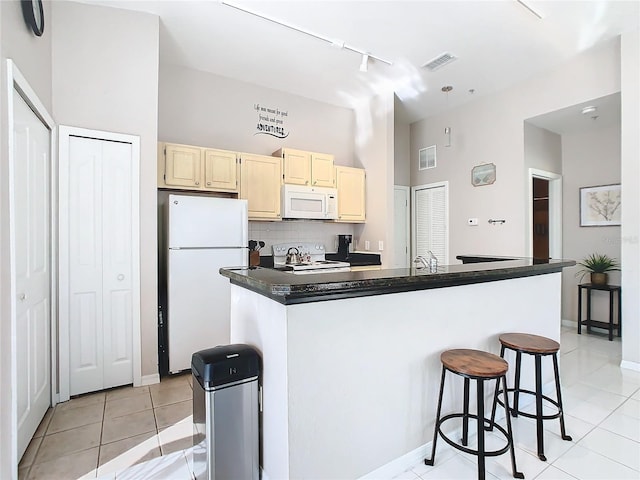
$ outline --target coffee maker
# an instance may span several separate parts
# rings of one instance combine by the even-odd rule
[[[344,234],[342,235],[338,235],[338,248],[337,252],[342,259],[347,259],[349,256],[349,247],[352,242],[352,235],[348,234]]]

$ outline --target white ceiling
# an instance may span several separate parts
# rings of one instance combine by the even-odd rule
[[[216,74],[349,108],[375,93],[394,90],[403,103],[403,120],[411,122],[460,105],[476,97],[499,91],[553,67],[582,51],[625,32],[640,28],[640,1],[526,1],[545,17],[540,20],[516,1],[373,1],[326,0],[322,1],[229,1],[234,4],[370,53],[393,62],[391,66],[375,61],[370,61],[368,73],[359,72],[361,55],[229,7],[218,1],[116,0],[80,0],[86,2],[153,13],[160,16],[160,61]],[[445,52],[455,55],[457,60],[434,72],[427,71],[422,65]],[[440,90],[445,84],[455,87],[448,95]]]

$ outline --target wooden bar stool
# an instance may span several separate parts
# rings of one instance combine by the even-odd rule
[[[537,335],[521,333],[508,333],[500,335],[501,349],[500,356],[504,358],[504,353],[507,348],[516,352],[515,381],[515,386],[505,391],[514,393],[514,401],[513,408],[506,407],[514,417],[521,415],[528,418],[536,418],[537,442],[538,458],[545,462],[543,424],[544,420],[559,418],[562,439],[570,442],[573,438],[566,434],[564,421],[557,355],[560,347],[559,343],[551,339]],[[556,390],[556,400],[542,394],[542,369],[541,364],[542,356],[552,355]],[[534,356],[535,362],[535,392],[520,388],[521,357],[523,353]],[[519,397],[521,393],[535,396],[536,412],[532,414],[519,410]],[[543,401],[547,401],[559,410],[553,414],[543,415]],[[491,419],[495,418],[496,403],[502,403],[498,396],[503,391],[496,388]]]
[[[503,379],[504,402],[506,413],[509,409],[506,379],[508,368],[507,362],[498,356],[482,351],[466,349],[446,350],[441,354],[442,372],[431,459],[425,459],[424,464],[434,466],[437,439],[439,434],[448,444],[457,449],[478,457],[478,479],[485,479],[485,456],[498,456],[510,449],[513,477],[523,479],[524,475],[517,471],[510,417],[506,414],[506,430],[492,419],[484,418],[484,382],[494,380],[498,382]],[[446,372],[448,371],[463,377],[464,381],[463,413],[455,413],[447,415],[441,418],[441,411]],[[494,427],[503,434],[507,442],[506,446],[498,450],[485,451],[485,430]],[[463,418],[463,423],[461,444],[450,439],[443,433],[442,428],[443,423],[454,418]],[[468,438],[468,418],[477,419],[477,433],[478,437],[477,450],[467,448]],[[469,414],[469,388],[470,380],[475,380],[477,388],[477,414]]]

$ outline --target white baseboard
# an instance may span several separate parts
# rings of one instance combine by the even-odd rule
[[[160,377],[158,373],[157,373],[149,375],[145,375],[141,377],[141,381],[139,386],[144,386],[149,385],[156,384],[160,382]]]
[[[625,360],[621,361],[620,367],[623,368],[640,372],[640,363]]]
[[[369,480],[384,478],[393,478],[416,465],[430,455],[432,446],[432,442],[429,442],[400,457],[395,459],[372,472],[360,478],[360,480],[371,479]]]

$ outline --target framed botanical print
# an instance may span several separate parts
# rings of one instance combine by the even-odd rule
[[[613,185],[606,185],[580,188],[580,226],[612,226],[621,225],[621,184],[615,184]]]

